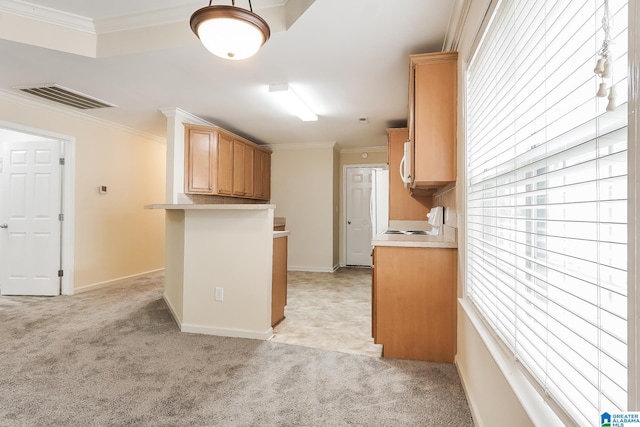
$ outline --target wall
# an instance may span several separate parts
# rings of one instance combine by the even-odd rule
[[[289,239],[288,264],[290,270],[315,271],[333,271],[336,266],[334,259],[334,247],[337,236],[334,229],[335,215],[334,180],[335,156],[333,143],[327,144],[314,144],[273,146],[272,162],[271,203],[276,205],[275,217],[286,217],[286,229],[291,232]]]
[[[163,268],[164,264],[164,212],[144,210],[144,205],[163,201],[165,184],[165,145],[163,140],[139,133],[68,110],[34,102],[6,93],[0,93],[0,115],[3,121],[75,138],[75,163],[74,286],[76,290],[134,275]],[[98,193],[98,185],[108,185],[108,194],[102,195]]]
[[[344,184],[344,178],[343,174],[345,165],[387,164],[387,151],[386,146],[383,147],[360,147],[352,149],[345,149],[340,152],[339,161],[339,169],[337,173],[339,174],[339,215],[337,219],[338,223],[338,229],[339,242],[338,246],[339,266],[346,266],[345,241],[345,227]],[[366,159],[362,157],[363,152],[368,154]]]

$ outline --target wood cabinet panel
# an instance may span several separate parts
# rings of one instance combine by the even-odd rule
[[[375,268],[375,342],[384,345],[383,356],[387,357],[453,363],[456,350],[456,289],[457,249],[398,247],[388,247],[380,246],[376,249]]]
[[[408,138],[408,128],[395,128],[393,129],[387,129],[388,141],[389,187],[389,220],[410,220],[427,221],[426,215],[430,210],[432,206],[432,198],[428,195],[412,195],[409,190],[405,188],[400,176],[399,171],[400,162],[403,156],[404,150],[404,144]]]
[[[456,167],[457,137],[457,53],[453,52],[415,55],[411,56],[409,103],[409,135],[412,145],[412,188],[439,188],[456,181],[457,173]]]
[[[284,310],[287,300],[287,261],[288,239],[286,236],[273,239],[273,255],[272,278],[272,299],[271,324],[274,326],[285,318]]]
[[[376,342],[377,334],[377,327],[376,329],[377,321],[377,300],[376,277],[376,249],[374,246],[372,254],[372,307],[371,305],[372,313],[372,336]]]
[[[254,149],[241,141],[235,140],[233,142],[233,195],[244,197],[252,197],[254,193]]]
[[[270,200],[270,175],[271,177],[270,166],[271,160],[269,151],[255,150],[254,155],[255,155],[254,160],[254,196],[259,199],[264,200]]]
[[[249,197],[254,197],[254,181],[255,165],[254,167],[255,159],[255,149],[245,144],[244,151],[244,196]]]
[[[218,133],[218,158],[216,163],[217,171],[216,169],[218,195],[232,195],[233,171],[233,141],[231,137],[223,133]]]
[[[185,167],[192,172],[188,174],[185,184],[187,192],[199,194],[211,194],[212,190],[212,176],[214,149],[213,133],[191,129],[186,132],[186,161]]]

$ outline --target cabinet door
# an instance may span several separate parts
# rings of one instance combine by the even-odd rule
[[[273,254],[272,277],[272,306],[271,323],[272,327],[285,318],[284,311],[287,300],[287,237],[273,238]]]
[[[383,344],[385,357],[453,363],[456,352],[456,303],[457,249],[401,247],[386,247],[380,246],[376,248],[375,271],[375,323],[376,343]]]
[[[187,149],[186,174],[185,193],[189,194],[193,193],[198,194],[212,194],[212,188],[213,154],[213,133],[194,129],[188,129],[186,145]]]
[[[253,171],[254,167],[253,158],[253,148],[238,140],[233,140],[233,195],[241,197],[249,197],[253,196]]]
[[[448,53],[417,55],[412,56],[412,64],[410,80],[410,127],[413,149],[413,182],[412,187],[421,188],[442,187],[456,180],[456,153],[457,81],[457,53]]]
[[[217,194],[224,195],[232,195],[233,171],[234,162],[233,153],[233,140],[227,135],[223,133],[218,133],[217,155]]]
[[[374,339],[374,343],[377,343],[376,325],[377,319],[377,311],[376,309],[377,305],[376,275],[375,271],[376,261],[376,249],[374,246],[372,254],[372,303],[371,307],[372,311],[372,338]]]
[[[400,162],[404,153],[404,144],[408,137],[408,131],[405,127],[395,129],[387,129],[388,137],[389,186],[389,220],[408,220],[427,221],[426,215],[432,206],[432,198],[429,196],[416,195],[412,196],[409,191],[405,188],[400,176],[399,171]]]
[[[255,149],[247,145],[244,145],[244,186],[244,196],[249,197],[254,197],[254,181],[255,165],[254,167],[255,159]]]
[[[258,199],[264,199],[264,186],[263,177],[264,159],[266,153],[260,150],[255,150],[254,153],[255,157],[254,160],[254,197]]]
[[[263,159],[262,180],[264,193],[262,199],[266,200],[270,200],[270,196],[271,170],[271,153],[265,152]]]
[[[261,200],[269,200],[270,178],[270,153],[260,150],[255,150],[254,153],[255,157],[254,158],[255,165],[254,170],[254,197]]]

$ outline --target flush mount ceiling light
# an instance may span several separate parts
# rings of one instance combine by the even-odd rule
[[[318,117],[302,100],[287,84],[273,84],[269,86],[269,92],[286,108],[293,114],[294,114],[304,121],[317,121]]]
[[[249,5],[250,10],[243,9],[235,6],[235,0],[232,0],[232,6],[216,5],[212,6],[210,0],[209,5],[194,12],[190,20],[190,26],[206,48],[213,54],[226,59],[239,60],[247,58],[255,54],[259,49],[270,37],[270,28],[265,20],[253,12],[250,0]]]

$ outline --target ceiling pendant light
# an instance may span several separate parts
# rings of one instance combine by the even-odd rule
[[[212,6],[210,0],[209,5],[194,12],[190,20],[190,26],[206,48],[213,54],[225,59],[238,60],[245,59],[255,54],[259,49],[270,37],[270,28],[265,20],[253,12],[250,0],[249,5],[250,10],[243,9],[235,6],[235,0],[232,0],[232,6],[216,5]]]

